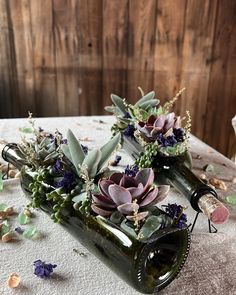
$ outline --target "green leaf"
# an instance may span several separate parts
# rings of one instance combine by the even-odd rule
[[[98,166],[98,171],[102,168],[113,152],[119,143],[121,138],[121,137],[120,133],[118,133],[109,141],[100,149],[102,154],[101,157],[101,159]]]
[[[228,195],[226,198],[226,202],[231,205],[236,205],[236,195]]]
[[[122,230],[128,234],[130,236],[136,239],[137,239],[138,236],[137,235],[134,229],[135,228],[133,228],[126,223],[126,219],[124,219],[121,224],[120,226]]]
[[[119,108],[121,112],[125,114],[127,110],[125,104],[124,106],[124,102],[123,99],[118,96],[114,94],[111,94],[111,99],[114,104]]]
[[[143,103],[150,100],[154,99],[155,95],[155,93],[156,92],[152,91],[150,92],[145,95],[139,100],[138,100],[134,106],[139,106]]]
[[[85,158],[82,164],[82,167],[86,166],[88,173],[90,179],[94,178],[96,175],[98,170],[98,166],[102,156],[102,153],[100,149],[95,149],[91,151],[90,151],[86,157]]]
[[[79,142],[74,135],[70,129],[69,129],[67,133],[67,137],[69,149],[72,161],[78,173],[80,172],[79,165],[81,165],[83,162],[85,158],[85,155]]]
[[[161,228],[163,220],[163,219],[162,215],[158,216],[152,215],[153,216],[149,216],[144,224],[141,228],[138,235],[138,239],[141,240],[145,240],[152,236],[153,232],[154,233]]]
[[[146,110],[150,107],[153,107],[157,105],[160,101],[157,99],[154,99],[147,101],[140,104],[139,107]]]

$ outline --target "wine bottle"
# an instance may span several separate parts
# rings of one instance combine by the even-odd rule
[[[126,281],[130,285],[140,292],[147,294],[159,291],[169,284],[174,279],[181,269],[188,255],[190,243],[190,234],[187,227],[181,229],[176,227],[172,227],[161,229],[155,233],[145,242],[131,236],[124,232],[121,228],[102,216],[93,216],[89,214],[85,214],[78,210],[76,211],[72,205],[65,209],[62,214],[61,225],[77,239],[85,247],[100,259],[104,263]],[[22,154],[16,144],[10,144],[5,147],[2,152],[3,159],[12,164],[21,170],[21,186],[26,195],[31,199],[33,193],[31,189],[33,183],[38,179],[36,171],[28,165],[24,165],[26,162]],[[54,203],[51,201],[47,201],[44,195],[50,190],[51,187],[42,182],[40,189],[42,199],[46,200],[41,205],[41,209],[48,214],[52,214]],[[156,208],[158,214],[160,209]]]
[[[174,186],[178,190],[188,199],[193,209],[198,212],[203,212],[213,223],[218,224],[225,222],[228,218],[229,214],[228,209],[218,200],[216,191],[212,188],[207,185],[203,182],[190,170],[190,166],[189,159],[186,153],[179,156],[164,156],[158,155],[152,160],[151,166],[154,170],[156,172],[158,183],[161,181]],[[142,151],[142,148],[135,138],[123,136],[123,148],[132,158],[136,160],[140,155]]]

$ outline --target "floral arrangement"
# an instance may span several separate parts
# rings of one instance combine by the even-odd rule
[[[154,185],[154,171],[150,168],[140,168],[136,166],[127,166],[124,172],[111,171],[108,166],[109,159],[117,149],[121,140],[121,136],[118,132],[104,145],[100,148],[90,150],[81,144],[74,134],[68,129],[66,140],[58,130],[53,134],[35,126],[35,122],[30,114],[29,122],[34,136],[29,138],[24,137],[18,147],[32,176],[33,180],[29,185],[32,195],[31,207],[37,208],[48,201],[53,203],[53,210],[52,219],[56,222],[62,222],[65,215],[74,210],[95,219],[99,217],[105,218],[129,235],[139,240],[144,241],[151,237],[156,231],[169,227],[185,228],[187,220],[182,207],[176,204],[169,204],[165,206],[165,211],[159,209],[156,205],[167,197],[169,189],[169,185]],[[138,101],[137,107],[132,107],[116,96],[113,97],[115,104],[111,109],[119,115],[116,127],[120,129],[122,124],[123,130],[128,133],[135,126],[135,119],[139,114],[142,119],[138,123],[138,128],[135,133],[139,132],[139,137],[149,142],[153,142],[156,137],[156,129],[169,133],[173,138],[178,138],[178,145],[184,143],[186,134],[180,127],[180,119],[171,114],[169,115],[156,108],[157,101],[152,93]],[[149,104],[155,109],[156,115],[151,110]],[[160,146],[157,140],[156,147]],[[116,157],[116,162],[121,160]]]
[[[184,90],[179,91],[173,99],[162,106],[159,105],[160,101],[155,98],[155,92],[153,91],[144,95],[143,91],[140,88],[142,96],[134,105],[128,104],[125,99],[123,99],[116,95],[112,94],[111,98],[114,105],[106,107],[107,111],[112,113],[116,116],[117,121],[112,128],[113,133],[121,132],[123,136],[133,138],[142,146],[143,152],[137,161],[138,167],[150,167],[152,158],[159,154],[163,156],[176,156],[185,153],[188,149],[188,141],[191,124],[191,119],[188,110],[186,113],[186,117],[182,118],[174,113],[169,111],[175,102],[181,95]]]

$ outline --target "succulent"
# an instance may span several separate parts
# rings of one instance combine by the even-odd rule
[[[102,172],[102,169],[117,146],[120,141],[120,134],[115,135],[112,139],[99,149],[90,150],[86,155],[84,149],[74,135],[71,130],[68,130],[67,137],[68,145],[64,144],[61,145],[61,149],[64,154],[72,163],[76,172],[80,176],[85,170],[89,179],[94,179],[98,174]]]
[[[113,174],[107,179],[101,179],[98,184],[100,193],[92,195],[93,203],[91,207],[96,214],[109,217],[113,212],[118,211],[124,215],[128,220],[137,221],[144,219],[148,215],[148,211],[143,211],[139,212],[139,210],[148,206],[154,205],[163,200],[166,196],[169,190],[169,186],[165,185],[154,187],[152,186],[154,178],[154,173],[152,169],[146,168],[138,172],[135,177],[129,176],[119,172]]]
[[[184,131],[181,127],[180,117],[176,117],[174,112],[166,114],[162,114],[158,116],[153,116],[155,115],[150,116],[146,122],[140,122],[137,124],[137,128],[140,134],[146,142],[153,142],[157,141],[159,145],[165,147],[169,146],[173,146],[179,142],[184,142]]]

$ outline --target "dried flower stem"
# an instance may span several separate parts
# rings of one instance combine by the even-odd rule
[[[169,109],[173,107],[174,104],[177,100],[182,94],[185,90],[187,88],[183,88],[172,98],[173,99],[169,101],[164,104],[163,109],[163,113],[168,113]]]

